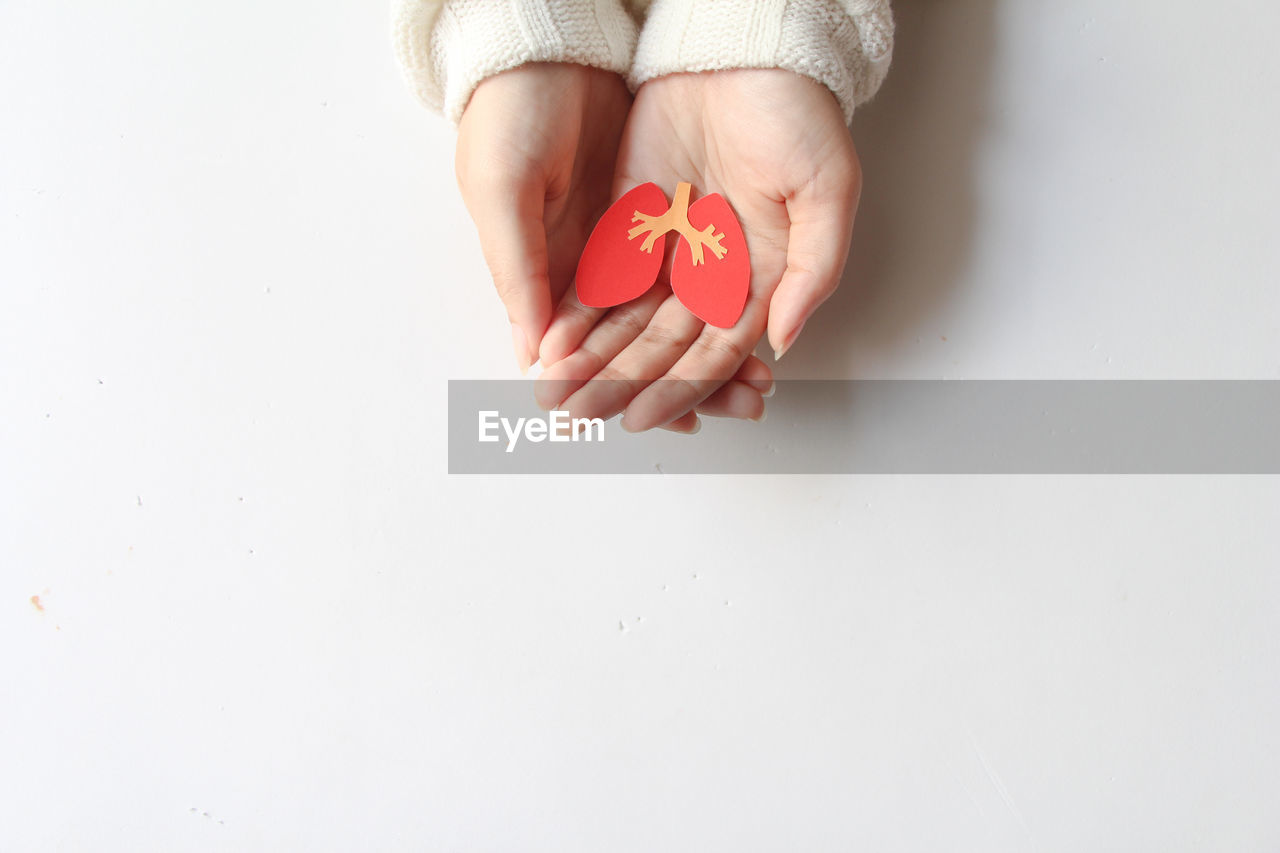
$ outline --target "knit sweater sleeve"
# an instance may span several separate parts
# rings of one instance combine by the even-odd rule
[[[631,0],[639,15],[648,10],[628,81],[634,89],[650,79],[672,73],[723,70],[739,68],[785,68],[821,82],[836,95],[849,121],[856,107],[872,97],[886,75],[892,55],[894,24],[888,0],[643,0]]]
[[[411,89],[426,106],[443,113],[456,125],[477,85],[485,78],[530,62],[565,62],[595,67],[626,75],[630,70],[637,37],[636,23],[620,0],[392,0],[393,40],[399,64]]]

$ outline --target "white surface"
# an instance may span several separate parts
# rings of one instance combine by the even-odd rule
[[[451,130],[415,109],[392,64],[383,8],[365,3],[9,3],[0,18],[0,850],[1034,850],[1271,851],[1280,847],[1280,533],[1276,478],[890,478],[449,480],[444,472],[444,380],[512,375],[507,331],[451,177]],[[868,178],[849,286],[815,320],[780,372],[792,376],[1280,378],[1275,192],[1280,181],[1275,4],[1074,1],[1055,4],[899,1],[899,57],[888,87],[854,124]]]

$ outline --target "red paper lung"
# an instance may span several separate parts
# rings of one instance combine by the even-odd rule
[[[718,194],[709,195],[690,205],[691,185],[682,181],[677,187],[675,201],[670,206],[658,185],[648,182],[628,192],[610,207],[592,232],[579,263],[576,282],[578,298],[585,306],[610,307],[630,301],[645,293],[656,281],[663,261],[667,235],[674,232],[678,241],[671,274],[672,289],[681,303],[704,322],[724,329],[734,326],[742,314],[749,290],[750,262],[744,234],[728,202]]]
[[[650,253],[641,250],[642,239],[630,240],[628,234],[634,226],[633,217],[637,211],[656,217],[668,209],[668,201],[660,187],[653,183],[647,183],[636,187],[625,194],[609,208],[594,229],[586,245],[577,270],[577,295],[583,305],[594,307],[610,307],[628,302],[644,294],[656,281],[664,257],[666,237],[658,238]]]
[[[694,266],[692,249],[687,240],[682,239],[677,245],[671,277],[672,290],[683,305],[709,325],[725,328],[734,326],[742,314],[749,291],[750,277],[750,262],[745,238],[741,228],[727,201],[717,193],[703,197],[689,207],[688,220],[695,230],[702,231],[713,225],[715,235],[723,234],[720,245],[724,251],[724,258],[718,258],[708,249],[704,249],[702,263]]]

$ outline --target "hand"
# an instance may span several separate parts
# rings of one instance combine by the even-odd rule
[[[661,77],[645,84],[638,92],[623,136],[614,185],[614,199],[641,182],[654,181],[671,197],[679,181],[690,181],[698,194],[718,192],[734,207],[746,236],[752,263],[750,291],[743,316],[731,330],[704,325],[660,285],[640,299],[608,311],[583,307],[571,291],[564,297],[540,346],[545,379],[582,386],[562,404],[577,416],[605,416],[624,410],[623,427],[635,431],[666,425],[676,428],[690,424],[696,406],[713,398],[739,370],[758,371],[752,350],[766,330],[777,359],[793,346],[807,319],[836,289],[847,257],[861,184],[860,165],[838,101],[823,85],[784,70],[737,70]],[[586,383],[591,378],[625,381]]]
[[[462,197],[477,227],[485,258],[510,321],[516,357],[522,373],[535,361],[554,306],[569,287],[580,255],[595,221],[607,206],[618,146],[632,97],[617,74],[581,66],[562,64],[531,64],[487,78],[475,91],[460,122],[455,166]]]

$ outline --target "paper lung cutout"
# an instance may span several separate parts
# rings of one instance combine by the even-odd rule
[[[681,303],[704,322],[722,328],[733,327],[743,312],[750,284],[750,262],[743,231],[726,200],[718,194],[709,194],[690,206],[691,184],[678,183],[674,203],[668,208],[666,196],[656,184],[647,183],[630,190],[609,208],[591,234],[578,267],[576,284],[579,301],[590,307],[611,307],[633,300],[649,289],[658,278],[668,234],[675,231],[678,242],[671,276],[673,291]]]
[[[646,183],[629,191],[609,208],[594,229],[586,245],[577,270],[577,295],[583,305],[594,307],[610,307],[628,302],[642,295],[654,284],[661,266],[665,249],[665,237],[655,242],[653,253],[638,252],[639,244],[628,237],[636,211],[663,210],[667,205],[666,195],[655,183]]]
[[[749,289],[750,266],[745,237],[737,220],[725,199],[716,193],[699,199],[688,209],[688,218],[695,230],[716,232],[725,253],[718,259],[704,252],[704,263],[698,264],[687,241],[681,240],[677,245],[671,277],[671,285],[676,296],[685,307],[708,324],[723,328],[732,327],[742,314]]]

